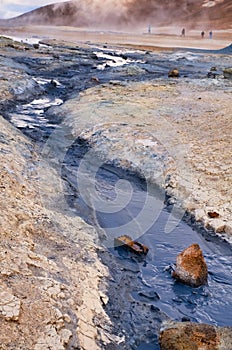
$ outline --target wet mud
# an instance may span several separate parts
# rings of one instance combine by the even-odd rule
[[[109,302],[105,307],[115,326],[115,333],[126,337],[126,345],[120,345],[120,349],[147,349],[151,346],[158,349],[157,335],[162,322],[168,318],[183,321],[203,322],[223,326],[229,325],[231,321],[231,295],[232,285],[230,260],[232,255],[231,246],[211,232],[207,232],[187,214],[171,233],[167,233],[167,226],[170,221],[175,222],[176,218],[171,213],[171,206],[158,188],[154,187],[148,190],[146,182],[136,174],[105,164],[100,167],[95,178],[97,193],[109,203],[115,201],[115,189],[119,180],[127,181],[132,187],[131,201],[121,210],[116,213],[107,213],[96,210],[83,200],[76,181],[80,164],[89,148],[84,140],[78,139],[72,146],[67,153],[64,161],[62,177],[64,181],[65,192],[68,193],[67,200],[70,206],[74,210],[88,222],[98,228],[102,243],[108,250],[99,251],[99,256],[103,263],[109,267],[111,278],[107,282],[109,286]],[[171,278],[171,274],[176,256],[191,243],[198,243],[202,248],[209,270],[209,285],[194,289],[176,282]],[[142,210],[144,217],[153,217],[152,223],[145,233],[139,237],[139,241],[149,247],[149,251],[146,257],[139,257],[122,248],[116,249],[112,243],[114,238],[128,231],[133,234],[131,222],[138,217]],[[148,196],[152,205],[144,210]],[[118,349],[117,345],[111,349]],[[105,233],[102,237],[102,228]]]

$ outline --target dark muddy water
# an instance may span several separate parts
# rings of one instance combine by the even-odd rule
[[[231,263],[232,251],[230,245],[212,234],[207,233],[193,223],[190,218],[172,215],[172,206],[166,205],[165,195],[156,188],[151,186],[137,176],[105,164],[99,167],[96,172],[92,171],[93,163],[81,166],[84,155],[89,151],[88,145],[79,139],[68,149],[62,167],[62,179],[67,201],[71,209],[98,229],[102,244],[106,248],[99,252],[99,257],[108,265],[111,276],[109,282],[109,303],[104,307],[114,323],[115,334],[126,338],[121,344],[109,347],[106,349],[132,349],[143,350],[158,349],[157,336],[161,322],[167,318],[204,322],[221,326],[232,325],[232,270]],[[44,87],[43,94],[27,102],[18,103],[7,117],[14,124],[34,140],[42,144],[60,122],[50,110],[51,107],[60,105],[75,93],[95,84],[90,78],[94,72],[98,72],[99,81],[105,82],[111,79],[130,80],[138,80],[166,76],[169,69],[174,64],[182,68],[183,76],[200,79],[204,78],[213,63],[213,59],[209,61],[195,53],[174,53],[169,56],[152,56],[134,52],[119,54],[104,50],[91,56],[98,60],[93,69],[91,63],[81,66],[75,61],[68,73],[63,69],[47,69],[44,73],[40,71],[35,75],[36,68],[41,63],[20,58],[16,59],[29,66],[38,84]],[[209,269],[208,285],[194,289],[176,282],[171,277],[172,266],[175,262],[176,255],[192,243],[198,243],[202,249]],[[122,249],[114,249],[113,238],[122,234],[127,234],[134,238],[138,239],[149,247],[149,251],[145,259],[140,260],[132,254]],[[143,75],[130,77],[120,68],[120,65],[135,65],[144,69]],[[64,58],[67,62],[69,56],[63,54]]]
[[[172,206],[165,206],[165,196],[156,187],[148,185],[144,180],[126,172],[107,165],[102,165],[92,179],[92,171],[79,174],[84,169],[81,163],[89,147],[81,140],[77,140],[67,152],[64,162],[63,171],[64,185],[69,192],[67,200],[72,208],[88,222],[95,225],[99,229],[103,229],[107,237],[102,237],[102,242],[108,249],[108,253],[100,254],[101,258],[108,265],[113,278],[109,283],[112,288],[110,304],[107,308],[110,314],[116,314],[114,322],[120,322],[122,329],[126,330],[132,342],[126,349],[136,349],[136,346],[143,344],[139,349],[150,349],[145,347],[145,342],[154,346],[158,346],[156,336],[149,333],[149,321],[154,318],[154,311],[156,311],[156,327],[167,316],[176,320],[188,320],[213,324],[222,326],[231,325],[232,319],[232,268],[231,264],[232,252],[230,245],[212,234],[206,232],[192,222],[190,218],[185,217],[182,219],[172,214]],[[176,282],[171,277],[172,266],[175,262],[176,256],[184,249],[192,243],[198,243],[203,251],[209,271],[208,285],[197,288],[192,288]],[[123,234],[128,234],[150,247],[145,259],[140,260],[132,254],[122,249],[115,249],[113,245],[113,238]],[[96,192],[88,194],[96,199],[91,202],[86,199],[86,195],[78,182],[84,175],[86,188],[91,188],[93,180]],[[131,316],[120,316],[120,306]],[[92,161],[86,168],[93,169]],[[115,211],[115,200],[120,208]],[[120,203],[119,199],[120,195],[124,196]],[[128,200],[126,206],[124,200],[125,196]],[[107,206],[101,205],[103,200]],[[121,285],[123,280],[126,285]],[[116,300],[118,307],[114,304]]]

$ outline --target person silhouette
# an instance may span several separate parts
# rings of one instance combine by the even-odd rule
[[[183,28],[181,34],[182,37],[185,37],[185,28]]]
[[[205,32],[203,30],[201,33],[201,37],[204,38]]]
[[[212,31],[212,29],[209,33],[209,37],[211,40],[213,35]]]

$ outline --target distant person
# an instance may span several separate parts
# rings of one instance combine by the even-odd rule
[[[185,28],[183,28],[181,34],[182,37],[185,37]]]
[[[201,33],[201,37],[203,40],[205,33],[203,30]]]
[[[209,38],[212,39],[213,35],[212,31],[210,31],[209,34]]]
[[[151,34],[151,25],[149,23],[148,28],[148,34]]]

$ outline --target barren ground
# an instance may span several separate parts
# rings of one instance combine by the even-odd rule
[[[148,49],[156,49],[156,47],[166,48],[177,47],[183,47],[207,49],[220,49],[232,43],[232,30],[218,30],[213,33],[213,37],[210,41],[207,30],[205,33],[205,38],[201,40],[200,31],[193,30],[189,31],[186,28],[186,37],[180,37],[181,29],[183,28],[168,27],[152,29],[151,35],[147,34],[147,28],[139,30],[137,29],[133,32],[117,32],[97,31],[86,29],[87,30],[70,27],[60,27],[33,26],[29,27],[26,27],[3,29],[2,34],[14,35],[18,37],[28,37],[35,36],[49,38],[53,38],[83,44],[86,42],[108,44],[114,44],[126,46],[133,46]]]
[[[99,339],[106,344],[110,342],[110,322],[101,305],[108,302],[103,284],[100,292],[100,282],[109,272],[98,260],[95,246],[96,233],[93,228],[84,223],[80,218],[60,215],[59,210],[52,212],[45,210],[38,196],[38,183],[34,165],[37,161],[32,144],[5,121],[1,119],[1,222],[0,281],[0,320],[1,336],[0,341],[2,349],[45,350],[67,349],[67,343],[80,344],[80,348],[87,350],[100,348],[96,343]],[[160,141],[174,159],[172,171],[172,183],[168,183],[171,196],[183,201],[183,205],[207,226],[211,226],[217,231],[232,235],[231,192],[231,154],[232,114],[231,99],[232,87],[231,80],[226,82],[222,78],[208,81],[205,85],[180,81],[159,84],[155,82],[134,83],[126,87],[119,84],[103,86],[99,85],[83,93],[80,98],[74,99],[63,106],[64,111],[70,111],[68,123],[72,123],[76,137],[80,131],[76,121],[86,122],[81,119],[84,114],[94,116],[88,124],[89,134],[85,136],[85,130],[81,130],[86,138],[92,140],[91,127],[94,132],[100,123],[109,138],[117,138],[118,148],[111,149],[111,143],[106,144],[109,159],[120,156],[122,163],[128,159],[126,151],[128,147],[136,154],[132,129],[141,135],[139,147],[147,151],[147,145],[142,136],[152,135]],[[188,33],[184,39],[177,35],[170,35],[170,29],[162,30],[167,35],[92,32],[69,28],[24,27],[24,28],[2,30],[2,34],[26,37],[37,36],[41,38],[47,37],[74,42],[81,46],[89,42],[124,46],[157,51],[172,47],[188,47],[208,49],[219,49],[231,44],[232,32],[215,31],[213,40],[207,38],[203,39],[195,32]],[[120,142],[120,132],[108,131],[108,123],[127,123],[129,126]],[[59,203],[55,189],[43,188],[54,203]],[[1,99],[8,99],[7,80],[2,79]],[[219,213],[219,219],[210,219],[206,214],[211,210]],[[113,341],[117,342],[121,340],[114,337]],[[110,107],[103,101],[110,101]],[[77,102],[79,107],[77,112],[76,107]],[[93,114],[93,110],[99,113]],[[181,146],[184,152],[180,152]],[[123,149],[125,143],[127,148]]]

